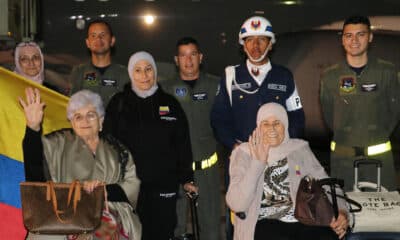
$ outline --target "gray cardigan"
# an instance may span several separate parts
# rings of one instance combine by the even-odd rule
[[[235,229],[234,234],[234,240],[249,240],[254,239],[254,231],[260,209],[261,199],[263,190],[264,172],[268,165],[264,164],[257,160],[251,159],[248,148],[248,143],[243,143],[232,152],[230,166],[230,183],[226,197],[227,204],[233,212],[245,212],[247,218],[243,219],[235,217],[234,222]],[[296,145],[293,151],[288,154],[287,157],[289,168],[289,176],[291,197],[294,204],[296,201],[296,195],[301,178],[306,175],[310,175],[318,179],[327,178],[328,176],[323,168],[312,152],[307,142],[299,139],[289,139],[290,143]],[[345,201],[338,197],[338,208],[348,212],[348,207]],[[342,190],[338,189],[338,194],[343,194]],[[300,173],[295,173],[297,168]]]

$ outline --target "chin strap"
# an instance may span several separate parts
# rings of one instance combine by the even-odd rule
[[[258,63],[264,60],[264,59],[268,53],[271,45],[272,44],[271,41],[270,41],[264,53],[257,59],[255,59],[252,57],[251,56],[247,51],[245,47],[244,50],[248,58],[253,62]]]

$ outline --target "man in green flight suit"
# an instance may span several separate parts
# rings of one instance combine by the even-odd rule
[[[123,90],[123,86],[130,81],[127,68],[121,65],[112,62],[112,48],[114,47],[116,39],[109,24],[103,20],[95,20],[88,24],[87,32],[86,45],[91,54],[91,62],[74,67],[69,77],[69,81],[71,85],[71,95],[80,90],[87,89],[94,91],[100,95],[106,107],[112,96],[116,93]]]
[[[331,176],[345,179],[345,191],[353,190],[354,177],[353,161],[358,157],[364,157],[381,160],[383,164],[382,173],[382,185],[391,190],[396,188],[394,164],[389,137],[399,120],[399,101],[400,85],[394,65],[386,61],[368,56],[368,47],[373,39],[369,18],[362,16],[351,16],[344,22],[342,36],[342,44],[345,51],[346,61],[334,65],[325,70],[321,81],[320,96],[324,118],[328,126],[333,132],[333,140],[331,144]],[[376,167],[369,165],[359,169],[359,181],[376,182]]]
[[[176,79],[171,79],[161,83],[163,89],[168,93],[174,96],[180,103],[188,119],[193,156],[194,179],[199,188],[198,207],[198,214],[200,234],[200,240],[219,240],[221,210],[220,205],[221,199],[219,170],[217,162],[216,147],[216,143],[210,123],[210,113],[217,90],[218,82],[218,78],[200,71],[200,67],[203,57],[198,43],[194,38],[188,37],[184,37],[177,41],[176,50],[175,62],[178,68],[179,73]],[[186,219],[187,199],[183,195],[178,200],[177,212],[178,216],[178,225],[175,231],[176,235],[181,235],[185,233]]]

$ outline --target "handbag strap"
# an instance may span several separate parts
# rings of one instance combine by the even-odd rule
[[[106,199],[108,198],[106,188],[106,184],[102,185],[104,186],[104,196],[105,200],[104,198],[105,211],[108,212],[109,212],[108,200]]]
[[[326,192],[332,195],[332,201],[335,209],[335,204],[337,209],[337,202],[336,197],[342,198],[352,206],[352,205],[358,207],[355,209],[351,208],[350,211],[351,213],[356,212],[360,212],[362,209],[362,205],[354,200],[347,197],[348,196],[342,195],[337,195],[335,189],[336,185],[340,186],[342,189],[344,185],[344,181],[343,179],[333,178],[325,178],[317,181],[321,184],[321,186],[325,185],[329,185],[331,189],[331,192],[327,191]],[[333,203],[335,202],[336,204]]]
[[[336,196],[345,200],[352,206],[353,205],[357,207],[356,209],[350,208],[350,211],[351,213],[358,212],[362,211],[362,205],[356,201],[347,197],[348,196],[337,195]]]
[[[55,213],[58,220],[62,223],[67,223],[70,221],[66,220],[63,220],[60,216],[60,214],[64,213],[64,211],[58,210],[57,197],[55,190],[54,183],[55,182],[49,181],[47,183],[46,200],[48,201],[52,201],[53,209],[54,213]],[[80,202],[81,196],[81,185],[78,180],[74,180],[70,185],[69,187],[67,203],[67,207],[69,207],[72,197],[72,193],[73,195],[73,207],[74,215],[76,214],[77,204],[79,200]]]
[[[344,183],[345,182],[341,179],[333,178],[324,178],[326,179],[321,179],[317,181],[320,186],[328,185],[329,186],[331,191],[327,191],[327,193],[330,193],[332,197],[332,205],[335,217],[336,218],[338,218],[339,211],[338,208],[337,200],[336,187],[337,186],[343,187]]]

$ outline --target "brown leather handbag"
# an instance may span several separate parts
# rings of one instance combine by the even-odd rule
[[[330,178],[319,180],[313,178],[309,176],[306,176],[301,179],[298,190],[296,198],[295,213],[295,218],[300,222],[307,225],[320,226],[329,226],[330,223],[333,217],[337,218],[338,214],[338,210],[335,187],[339,184],[338,179]],[[331,203],[322,187],[324,185],[331,185],[332,203]]]
[[[56,183],[49,181],[47,182],[22,182],[20,185],[22,204],[23,218],[24,224],[29,231],[33,233],[44,234],[53,234],[62,235],[87,233],[95,230],[99,226],[101,218],[105,195],[105,186],[95,188],[93,192],[89,194],[83,190],[79,181],[75,181],[71,183]]]

